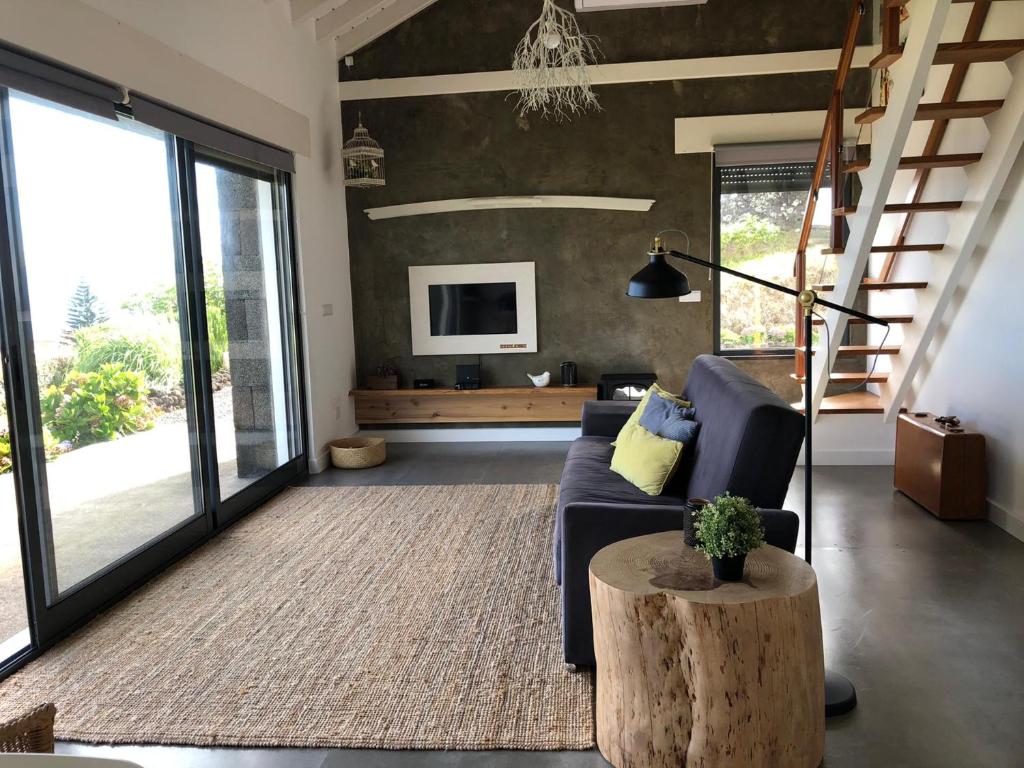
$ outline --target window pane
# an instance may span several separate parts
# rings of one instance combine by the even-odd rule
[[[196,163],[196,182],[214,394],[215,428],[221,499],[228,498],[297,456],[299,420],[295,419],[289,281],[281,234],[286,223],[277,201],[280,196],[273,175],[205,158]]]
[[[720,257],[722,265],[791,287],[795,287],[794,262],[814,164],[781,164],[720,168]],[[793,298],[730,275],[720,274],[720,350],[792,349],[795,342],[795,314]],[[831,189],[824,186],[820,191],[807,254],[809,279],[816,282],[833,280],[835,272],[834,258],[823,256],[820,251],[828,246],[831,205]]]
[[[186,407],[190,399],[184,388],[177,271],[180,260],[172,213],[167,136],[140,126],[97,119],[32,98],[12,95],[10,106],[18,207],[29,299],[42,428],[40,438],[45,446],[49,520],[58,590],[62,593],[198,513],[193,490],[193,458]]]

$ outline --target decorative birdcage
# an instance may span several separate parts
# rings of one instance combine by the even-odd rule
[[[344,183],[346,187],[363,188],[383,187],[385,183],[384,152],[379,143],[370,137],[367,129],[363,127],[360,116],[359,122],[350,140],[344,143],[342,150],[344,170]]]

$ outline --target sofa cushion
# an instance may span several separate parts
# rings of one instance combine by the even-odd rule
[[[681,506],[682,500],[677,496],[666,494],[651,497],[612,471],[610,465],[614,449],[608,437],[586,436],[574,440],[569,449],[559,488],[553,544],[556,580],[560,580],[560,568],[561,536],[564,507],[571,503],[613,503],[670,505]],[[680,516],[680,529],[683,520]]]
[[[661,494],[669,480],[675,473],[684,447],[682,442],[663,438],[651,433],[639,423],[622,431],[616,441],[616,447],[612,457],[611,469],[648,495],[657,496]],[[661,398],[652,398],[652,402]]]

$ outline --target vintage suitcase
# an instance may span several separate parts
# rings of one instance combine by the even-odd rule
[[[894,483],[896,488],[941,519],[977,519],[986,517],[985,500],[986,486],[985,439],[983,435],[964,431],[954,417],[937,418],[933,413],[901,413],[897,423]]]

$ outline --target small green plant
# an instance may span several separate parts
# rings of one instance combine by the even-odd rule
[[[71,371],[61,386],[49,386],[41,397],[42,415],[50,431],[59,441],[67,441],[76,447],[112,440],[124,435],[153,427],[146,399],[147,389],[142,375],[125,369],[121,364],[104,364],[95,372]]]
[[[697,548],[704,552],[708,558],[723,558],[740,556],[764,544],[764,530],[756,509],[747,498],[733,496],[727,492],[718,497],[710,504],[701,509],[695,524],[697,543]]]

